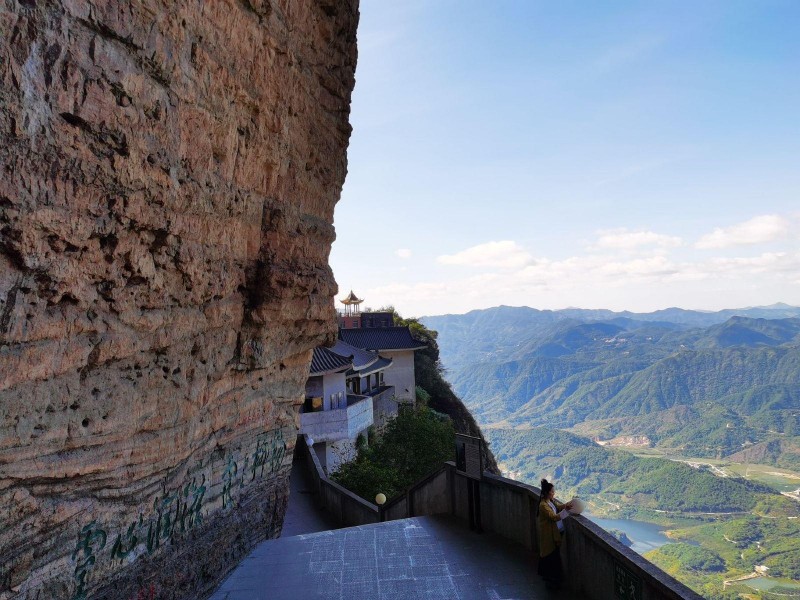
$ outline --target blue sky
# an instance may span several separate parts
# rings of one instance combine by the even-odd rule
[[[503,304],[557,309],[572,306],[646,311],[671,306],[714,309],[785,302],[800,304],[800,1],[570,2],[435,0],[394,2],[362,0],[348,176],[335,214],[336,238],[330,260],[343,297],[351,288],[373,308],[392,303],[406,316],[454,313]]]

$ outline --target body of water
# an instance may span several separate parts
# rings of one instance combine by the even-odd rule
[[[614,529],[624,532],[633,543],[631,548],[639,554],[643,554],[670,542],[670,540],[664,533],[664,526],[646,522],[626,519],[609,519],[597,518],[592,515],[583,514],[592,521],[608,531]]]
[[[740,582],[750,587],[757,590],[767,591],[775,587],[781,587],[790,589],[796,592],[799,597],[800,595],[800,582],[792,580],[781,579],[773,578],[759,577]]]

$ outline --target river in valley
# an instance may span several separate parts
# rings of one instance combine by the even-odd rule
[[[610,519],[598,518],[588,514],[583,515],[608,531],[615,529],[624,532],[633,543],[631,548],[638,553],[642,554],[655,549],[669,542],[669,538],[664,533],[664,526],[651,523],[626,519]]]

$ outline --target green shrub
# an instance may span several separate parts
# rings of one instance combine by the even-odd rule
[[[386,425],[382,435],[369,447],[361,447],[355,460],[343,465],[332,477],[336,482],[372,503],[378,492],[392,498],[423,477],[441,467],[442,462],[453,459],[455,438],[452,423],[438,418],[428,407],[401,407],[399,414]]]

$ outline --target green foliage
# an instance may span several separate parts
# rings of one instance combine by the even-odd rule
[[[598,494],[624,495],[631,503],[640,507],[676,513],[719,513],[752,511],[758,506],[775,512],[792,508],[791,501],[766,486],[741,479],[721,478],[681,463],[655,458],[641,458],[624,451],[601,447],[584,438],[561,431],[544,428],[513,430],[494,428],[486,431],[498,458],[511,470],[519,474],[521,479],[535,485],[544,475],[558,475],[557,483],[563,493],[577,493],[583,496]]]
[[[417,403],[423,405],[427,406],[429,402],[431,397],[429,393],[425,389],[418,385],[417,385],[415,389],[415,394]]]
[[[505,422],[515,425],[560,428],[580,426],[583,431],[610,437],[621,435],[646,436],[655,446],[678,450],[685,455],[718,458],[736,454],[744,460],[800,469],[800,319],[728,318],[674,311],[662,313],[664,318],[676,318],[674,323],[616,316],[608,311],[540,311],[502,307],[464,315],[426,318],[425,322],[441,328],[437,342],[442,345],[454,388],[482,423]],[[704,327],[686,327],[686,319],[697,324],[707,321]],[[609,318],[604,323],[585,319]]]
[[[657,565],[664,564],[667,568],[671,568],[671,563],[675,562],[682,569],[687,569],[695,571],[719,572],[724,570],[725,564],[721,557],[714,552],[703,547],[682,543],[667,544],[648,554],[648,559]]]
[[[451,422],[441,419],[425,406],[417,409],[401,408],[398,416],[387,424],[383,433],[371,447],[361,447],[355,460],[342,466],[331,478],[371,503],[378,493],[384,493],[388,498],[392,498],[423,477],[441,467],[442,463],[453,458],[454,448],[454,432]]]
[[[747,518],[735,520],[728,523],[723,527],[724,536],[733,544],[740,548],[746,548],[758,540],[763,538],[759,520],[755,517],[747,517]]]
[[[444,370],[439,358],[438,333],[422,324],[418,318],[403,318],[392,306],[382,308],[379,310],[393,312],[395,326],[408,326],[414,338],[425,343],[425,348],[415,351],[414,363],[417,394],[421,389],[424,404],[439,413],[446,415],[451,419],[456,432],[484,438],[483,434],[473,416],[461,400],[453,391],[450,385],[444,378]],[[487,445],[484,450],[487,461],[487,470],[495,473],[499,472],[493,455]]]

